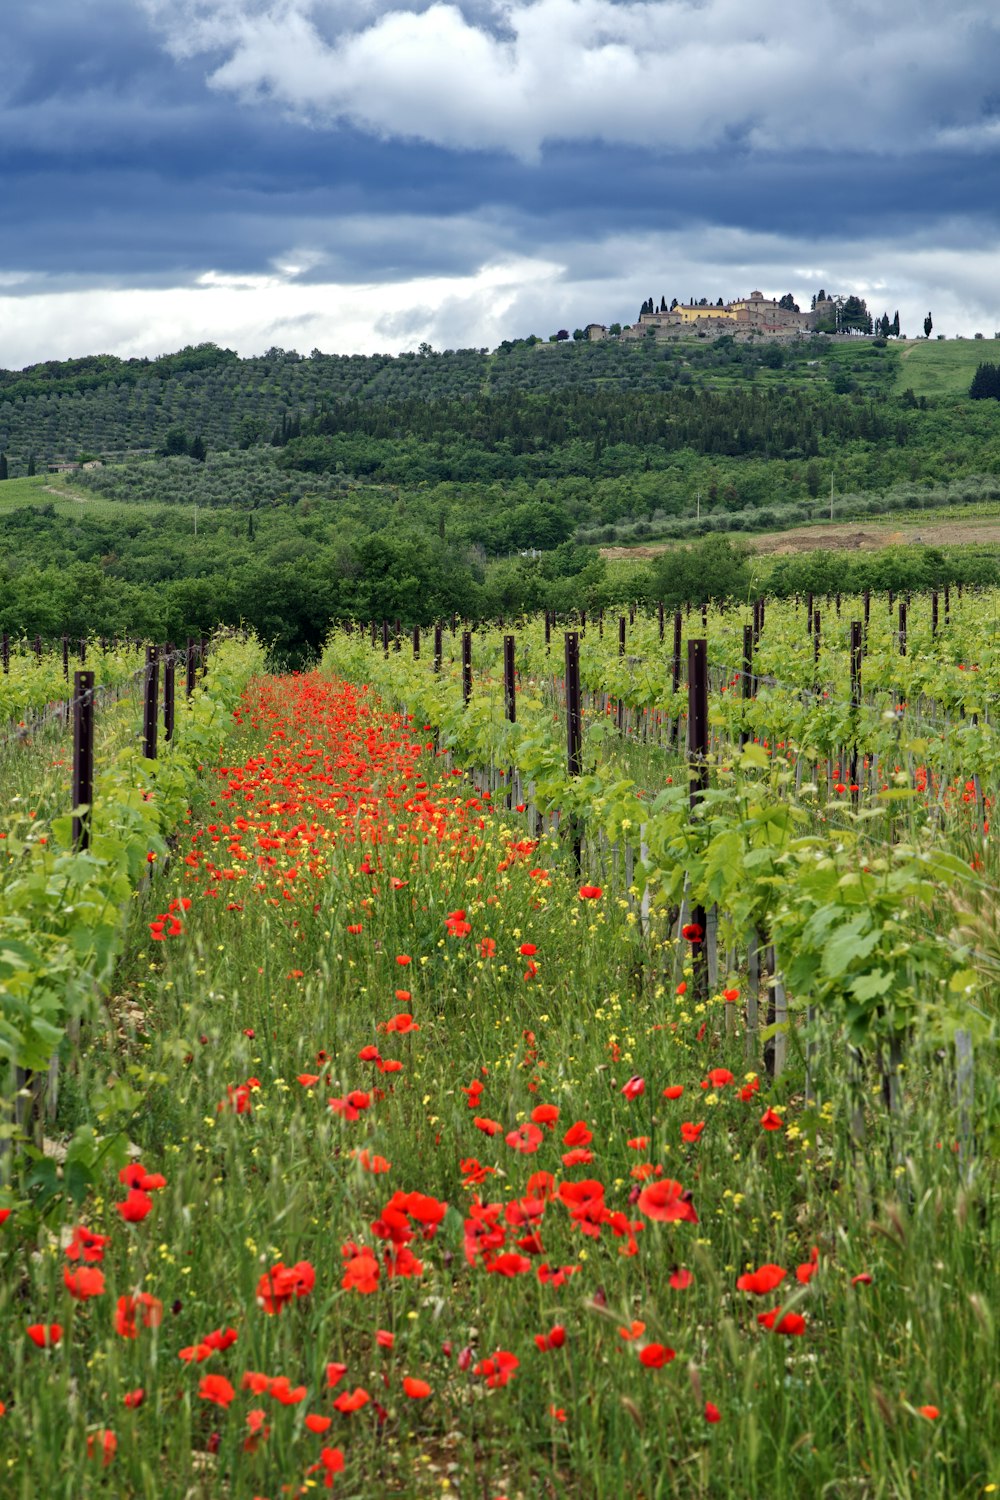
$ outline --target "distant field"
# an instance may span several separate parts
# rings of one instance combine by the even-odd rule
[[[982,362],[1000,363],[1000,340],[991,338],[977,339],[937,340],[933,338],[929,340],[915,340],[899,345],[895,391],[899,393],[909,388],[918,396],[945,396],[966,394],[977,367]]]
[[[97,496],[91,492],[73,488],[72,480],[60,475],[43,474],[27,478],[14,478],[0,483],[0,513],[8,512],[22,507],[52,504],[57,514],[76,515],[87,513],[94,515],[121,515],[132,506]],[[145,515],[160,507],[146,505],[141,507]]]
[[[1000,511],[995,504],[913,514],[895,512],[882,518],[874,517],[863,520],[813,524],[742,537],[754,552],[765,554],[797,553],[818,550],[870,551],[886,547],[915,543],[938,547],[1000,545]],[[683,544],[675,540],[628,547],[602,546],[601,553],[609,562],[637,564]]]

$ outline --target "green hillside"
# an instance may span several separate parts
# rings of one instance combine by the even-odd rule
[[[966,395],[978,365],[983,362],[996,363],[1000,358],[1000,339],[913,340],[912,341],[899,347],[894,390],[900,393],[909,388],[916,395],[930,398]]]

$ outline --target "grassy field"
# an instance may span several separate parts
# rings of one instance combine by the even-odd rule
[[[1000,361],[1000,339],[979,339],[932,340],[912,340],[900,345],[895,388],[897,394],[909,388],[918,396],[935,397],[965,395],[979,363]]]
[[[31,477],[12,478],[0,484],[0,514],[29,506],[41,507],[51,504],[58,514],[76,516],[81,514],[122,516],[123,512],[141,509],[144,515],[149,516],[163,507],[153,505],[138,506],[104,498],[92,492],[74,486],[72,476],[42,474]]]

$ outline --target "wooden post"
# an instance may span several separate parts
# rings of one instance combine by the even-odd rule
[[[159,664],[157,646],[147,644],[144,678],[143,748],[142,753],[147,759],[155,759],[157,754],[157,743],[158,717],[157,712],[158,698]]]
[[[623,614],[619,620],[619,644],[618,653],[619,657],[624,657],[626,649],[626,619]]]
[[[931,629],[932,637],[936,637],[938,631],[939,611],[939,601],[938,592],[936,589],[932,591],[931,602]]]
[[[463,704],[467,705],[471,699],[472,689],[472,639],[471,632],[465,631],[462,635],[462,682]]]
[[[443,628],[441,622],[439,621],[435,623],[434,632],[434,645],[433,668],[435,673],[440,673],[442,665],[443,647]]]
[[[850,780],[852,785],[858,785],[858,727],[857,718],[861,700],[861,681],[863,628],[860,621],[852,621],[850,636],[850,665],[851,699],[853,726],[850,771]],[[853,795],[856,800],[860,793],[856,792]]]
[[[870,615],[870,590],[866,588],[863,593],[864,615],[864,625],[866,631],[868,627]]]
[[[688,641],[688,726],[689,806],[694,811],[708,787],[708,675],[707,642],[704,638]],[[692,906],[690,917],[692,962],[694,971],[693,990],[696,999],[702,1001],[707,997],[707,971],[706,956],[707,913],[702,906]]]
[[[412,648],[414,660],[419,660],[420,656],[420,629],[418,625],[414,625],[412,632]]]
[[[191,697],[195,688],[197,660],[196,644],[193,638],[188,636],[186,654],[186,672],[185,695],[187,699]]]
[[[811,634],[813,627],[813,614],[814,598],[813,593],[809,592],[807,596],[807,632]]]
[[[399,618],[396,618],[394,624],[394,632],[393,649],[398,652],[401,651],[401,622]]]
[[[91,815],[90,811],[93,801],[94,756],[94,672],[85,670],[74,673],[74,715],[72,781],[72,801],[74,810],[72,820],[72,843],[76,850],[87,850],[90,845]]]
[[[681,661],[683,622],[682,612],[678,609],[674,616],[672,678],[672,690],[675,695],[679,691],[681,676]]]
[[[905,599],[901,599],[899,603],[899,631],[898,635],[899,643],[899,654],[905,657],[907,653],[907,604]]]
[[[505,717],[511,723],[516,722],[515,667],[515,638],[513,634],[506,634],[503,639],[504,673]]]
[[[821,642],[821,620],[820,611],[816,610],[814,616],[814,633],[813,637],[814,653],[814,684],[818,692],[820,686],[819,661]]]
[[[168,642],[165,647],[164,662],[164,742],[169,743],[173,739],[175,724],[175,658],[172,644]]]
[[[743,655],[741,675],[741,698],[744,702],[748,702],[752,695],[753,647],[753,627],[748,624],[743,627]],[[743,727],[740,734],[740,744],[741,748],[746,744],[749,738],[748,731]]]

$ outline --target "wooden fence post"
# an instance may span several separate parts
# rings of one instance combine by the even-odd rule
[[[74,673],[74,714],[72,780],[72,840],[74,849],[82,851],[90,847],[91,809],[93,798],[94,754],[94,693],[95,677],[93,671],[84,670]]]
[[[144,678],[143,747],[142,752],[147,759],[155,759],[157,754],[157,715],[159,672],[158,649],[153,645],[147,645]]]
[[[164,742],[169,743],[173,740],[175,725],[175,658],[173,646],[168,642],[165,647],[164,662],[164,700],[163,704],[164,718]]]
[[[465,631],[462,635],[462,682],[463,704],[468,705],[472,692],[472,641],[471,632]]]
[[[708,674],[707,643],[705,639],[688,640],[688,730],[689,806],[692,811],[697,808],[708,785]],[[707,914],[701,905],[692,907],[690,915],[691,949],[693,969],[693,992],[696,1000],[703,1001],[707,998],[707,976],[706,952]]]

